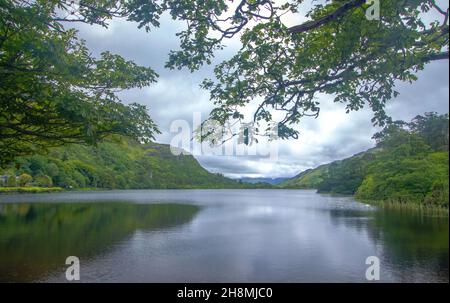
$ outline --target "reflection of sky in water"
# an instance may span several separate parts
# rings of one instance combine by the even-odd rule
[[[312,191],[280,190],[199,190],[181,191],[145,191],[68,194],[64,200],[102,201],[113,198],[137,203],[186,202],[203,206],[189,221],[179,225],[139,228],[113,245],[82,261],[82,281],[179,282],[247,282],[365,282],[366,258],[373,255],[381,257],[381,281],[448,281],[448,220],[427,219],[402,213],[378,211],[374,208],[354,201],[349,198],[318,195]],[[56,272],[42,280],[53,281],[64,281],[64,272]],[[45,196],[18,197],[30,201],[45,200]],[[54,202],[58,201],[57,195],[50,195]]]

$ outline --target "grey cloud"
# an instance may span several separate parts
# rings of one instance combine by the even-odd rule
[[[208,167],[212,172],[221,173],[229,175],[238,173],[244,175],[249,175],[258,174],[259,172],[255,167],[253,162],[259,162],[256,160],[246,159],[243,157],[211,156],[197,156],[199,162],[206,167]]]
[[[418,73],[419,80],[411,84],[405,83],[400,83],[397,87],[400,93],[399,97],[391,101],[387,107],[387,111],[394,119],[410,121],[416,115],[426,112],[434,111],[446,114],[449,110],[449,105],[448,101],[449,97],[449,73],[449,61],[442,61],[434,62],[426,66],[424,70]]]

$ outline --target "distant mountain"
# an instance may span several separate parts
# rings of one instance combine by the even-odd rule
[[[265,183],[273,185],[277,185],[287,180],[287,178],[256,178],[244,177],[236,180],[243,182],[244,183],[254,184],[261,183]]]

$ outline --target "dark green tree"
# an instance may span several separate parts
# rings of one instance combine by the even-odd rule
[[[428,112],[423,115],[419,115],[414,118],[409,125],[412,131],[424,137],[427,143],[433,150],[438,151],[449,151],[449,118],[448,114],[439,115],[438,113],[434,112]]]
[[[22,1],[0,0],[0,164],[5,164],[15,157],[40,151],[49,147],[72,143],[85,143],[94,144],[106,136],[113,134],[125,135],[140,141],[149,141],[158,130],[144,106],[137,104],[124,105],[116,94],[121,90],[137,87],[141,88],[148,85],[156,80],[157,75],[152,69],[138,66],[134,63],[109,52],[102,53],[100,58],[94,58],[86,47],[84,41],[78,39],[75,30],[65,28],[56,16],[58,9],[67,10],[61,1]],[[102,23],[95,16],[95,7],[83,12],[88,23]]]
[[[311,9],[306,13],[311,21],[289,28],[283,22],[282,15],[287,12],[297,12],[301,6],[309,1],[286,1],[286,5],[276,6],[273,1],[261,0],[237,1],[235,9],[227,17],[223,17],[229,3],[225,1],[214,1],[209,12],[203,9],[202,3],[209,1],[180,1],[184,4],[190,2],[193,8],[191,13],[185,12],[181,3],[178,15],[190,20],[188,29],[181,33],[181,51],[172,52],[168,65],[172,69],[186,66],[192,70],[198,68],[201,63],[209,61],[215,49],[221,49],[224,40],[239,34],[242,46],[238,53],[230,59],[218,65],[215,70],[215,80],[204,80],[203,87],[210,90],[215,106],[210,117],[222,124],[238,121],[253,121],[263,125],[267,122],[278,123],[280,138],[298,138],[299,131],[295,127],[304,116],[318,116],[320,111],[319,95],[332,95],[334,102],[345,103],[347,112],[368,106],[374,111],[373,121],[375,125],[383,125],[390,120],[384,110],[386,102],[399,95],[394,86],[399,82],[414,82],[417,78],[416,74],[429,62],[448,59],[448,8],[439,7],[434,1],[409,1],[387,0],[380,1],[380,20],[368,20],[367,13],[371,7],[365,0],[311,1]],[[254,104],[255,110],[248,116],[244,115],[242,109]],[[426,24],[424,15],[433,16],[434,21]],[[259,127],[261,134],[267,130],[263,127]]]
[[[425,143],[435,151],[448,151],[449,133],[449,118],[448,114],[439,114],[435,112],[429,112],[422,115],[418,115],[408,123],[403,121],[392,121],[381,131],[375,134],[372,138],[376,140],[378,146],[383,147],[393,147],[408,143],[415,143],[417,147]],[[419,137],[423,141],[420,145],[417,141]]]

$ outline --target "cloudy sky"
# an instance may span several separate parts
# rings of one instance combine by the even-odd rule
[[[157,137],[157,142],[170,143],[176,134],[169,131],[172,121],[185,120],[192,126],[193,112],[200,112],[205,119],[212,107],[208,92],[200,89],[199,85],[204,78],[212,77],[213,66],[207,66],[193,73],[185,70],[175,71],[164,69],[170,49],[177,49],[178,43],[175,33],[182,29],[182,24],[173,21],[167,17],[163,17],[160,28],[156,29],[150,33],[137,29],[136,24],[122,20],[113,20],[108,29],[97,26],[79,25],[79,36],[86,40],[87,45],[96,56],[107,49],[141,65],[153,67],[160,75],[158,83],[144,89],[129,90],[120,94],[124,102],[138,102],[148,106],[152,117],[157,123],[163,133]],[[319,101],[321,102],[321,113],[318,119],[304,118],[299,127],[301,134],[298,140],[278,141],[271,147],[277,150],[276,161],[259,152],[255,155],[239,156],[223,156],[207,152],[195,156],[204,167],[213,172],[219,172],[231,177],[291,177],[304,170],[335,160],[344,158],[372,147],[375,143],[370,139],[376,130],[371,123],[372,112],[368,109],[346,114],[342,105],[334,104],[331,96],[322,96]],[[447,113],[449,108],[448,99],[449,95],[448,60],[431,63],[419,75],[419,80],[412,84],[399,83],[397,87],[401,95],[388,104],[387,111],[394,119],[409,120],[418,114],[430,111]],[[230,40],[225,50],[218,53],[214,63],[227,59],[239,48],[239,40]],[[305,19],[300,16],[292,16],[286,23],[299,23]]]

